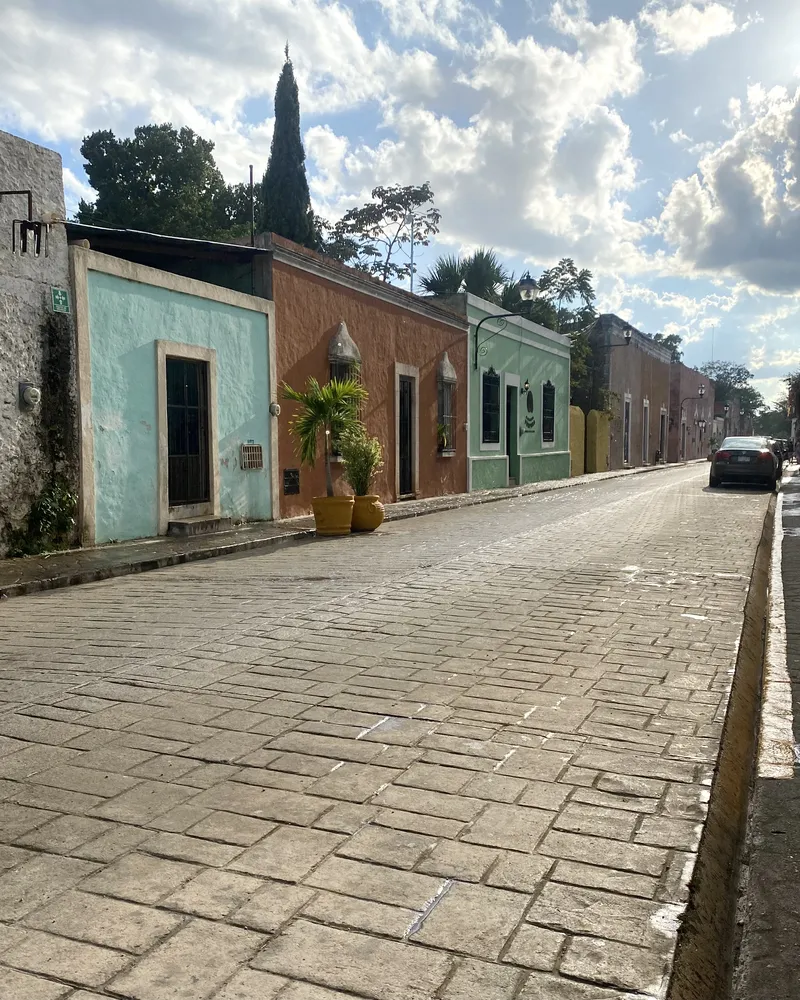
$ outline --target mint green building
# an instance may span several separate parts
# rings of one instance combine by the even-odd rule
[[[459,309],[469,320],[468,485],[469,490],[481,490],[569,477],[570,471],[569,432],[570,371],[570,347],[568,338],[518,316],[493,319],[506,311],[499,306],[467,293],[457,297],[464,303]],[[450,299],[451,306],[458,307],[458,302]]]

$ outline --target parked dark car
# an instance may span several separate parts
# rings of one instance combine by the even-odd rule
[[[725,482],[759,482],[775,490],[779,478],[780,462],[767,438],[761,437],[727,437],[712,458],[709,480],[709,486],[713,488],[718,487]]]

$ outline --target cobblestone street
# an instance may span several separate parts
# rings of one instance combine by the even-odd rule
[[[0,603],[0,997],[12,1000],[207,1000],[328,1000],[351,995],[378,1000],[601,1000],[663,996],[716,758],[750,573],[770,495],[758,490],[708,490],[705,463],[388,524],[374,535],[303,543],[276,552],[206,562]]]

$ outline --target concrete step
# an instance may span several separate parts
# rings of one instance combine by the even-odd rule
[[[174,537],[191,537],[231,530],[233,520],[229,517],[219,517],[208,515],[202,515],[169,522],[167,534]]]

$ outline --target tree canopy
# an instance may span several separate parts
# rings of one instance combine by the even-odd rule
[[[436,260],[426,276],[421,279],[422,287],[430,293],[439,296],[455,295],[461,290],[493,302],[500,302],[504,285],[508,280],[508,275],[495,250],[482,247],[462,257],[451,255],[443,255]]]
[[[132,138],[119,139],[108,129],[95,132],[84,138],[81,149],[89,182],[98,193],[94,203],[80,202],[77,214],[78,222],[203,239],[219,238],[249,221],[249,204],[245,220],[237,190],[226,185],[213,157],[214,144],[185,127],[177,130],[169,123],[136,127]]]
[[[360,207],[348,210],[336,224],[322,223],[323,237],[322,252],[342,262],[387,281],[408,279],[411,274],[411,260],[410,249],[412,226],[415,246],[427,246],[438,231],[441,215],[433,203],[434,195],[429,183],[418,186],[406,185],[378,186],[371,191],[371,201]]]
[[[270,156],[262,184],[263,200],[262,228],[313,249],[317,242],[305,166],[305,155],[300,132],[300,114],[298,90],[287,46],[286,59],[276,88],[274,105],[275,117]]]
[[[715,400],[720,401],[731,401],[734,397],[738,398],[740,410],[743,414],[752,415],[764,407],[764,399],[760,392],[752,385],[753,373],[744,365],[732,362],[722,361],[710,361],[701,366],[699,370],[715,381]]]
[[[679,349],[683,339],[677,334],[671,334],[665,335],[657,332],[652,338],[653,342],[663,346],[670,350],[672,355],[671,359],[673,363],[679,363],[683,356],[683,352]]]

